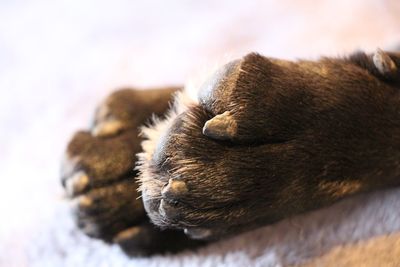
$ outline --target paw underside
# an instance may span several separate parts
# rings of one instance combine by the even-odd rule
[[[90,131],[80,131],[75,134],[68,145],[62,168],[62,181],[66,194],[71,200],[72,211],[77,225],[88,236],[104,240],[109,243],[116,243],[129,255],[134,256],[168,252],[176,252],[187,248],[196,247],[203,243],[190,240],[182,231],[168,230],[162,230],[151,223],[145,212],[136,181],[137,172],[134,168],[136,160],[135,154],[141,151],[140,143],[142,139],[139,135],[138,127],[147,122],[153,113],[161,116],[168,107],[171,96],[179,88],[168,88],[161,90],[140,91],[127,89],[115,92],[102,103],[96,112],[95,117]]]

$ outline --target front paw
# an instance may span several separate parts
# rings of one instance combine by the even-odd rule
[[[109,241],[119,232],[146,219],[145,213],[137,191],[137,186],[134,179],[135,175],[132,165],[135,161],[133,152],[137,149],[137,131],[130,131],[113,137],[105,138],[96,137],[87,132],[78,132],[69,143],[63,165],[62,182],[68,196],[72,201],[74,214],[79,228],[88,235]]]
[[[162,230],[151,224],[145,212],[136,180],[137,173],[134,169],[136,160],[135,154],[141,151],[140,144],[142,140],[138,133],[138,127],[148,119],[153,112],[159,115],[168,108],[171,95],[174,89],[142,91],[126,90],[114,92],[98,109],[91,130],[86,132],[82,131],[76,133],[68,145],[62,167],[62,183],[68,196],[71,200],[73,214],[77,225],[86,235],[119,245],[126,253],[132,256],[169,252],[177,252],[184,249],[193,248],[203,244],[189,239],[182,231]]]
[[[202,127],[206,121],[210,119],[210,115],[200,107],[193,107],[188,111],[182,114],[174,120],[170,128],[159,138],[154,150],[149,150],[141,154],[140,178],[143,199],[145,208],[152,221],[161,227],[182,229],[193,238],[204,239],[216,239],[227,234],[242,231],[242,227],[252,228],[259,224],[258,218],[266,216],[263,211],[265,198],[275,198],[284,183],[273,185],[268,188],[260,188],[258,181],[260,174],[271,174],[271,168],[279,162],[279,154],[287,152],[287,146],[279,145],[268,147],[263,146],[251,148],[235,145],[231,143],[211,140],[202,134]],[[267,219],[271,222],[275,221],[279,212],[274,211],[272,207]],[[271,165],[265,165],[261,162],[266,154],[271,158]]]
[[[296,214],[326,206],[345,197],[360,193],[398,185],[397,161],[399,153],[399,93],[394,82],[388,82],[389,76],[383,76],[372,57],[364,54],[356,58],[290,62],[265,58],[256,54],[250,54],[243,59],[228,64],[209,81],[201,91],[199,104],[188,107],[186,111],[164,123],[166,127],[158,136],[150,138],[150,145],[144,142],[145,152],[141,156],[140,178],[145,209],[154,223],[163,227],[181,228],[194,237],[203,238],[214,238],[251,229],[258,226],[272,223]]]

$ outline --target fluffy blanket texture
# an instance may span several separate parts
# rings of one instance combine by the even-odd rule
[[[279,223],[212,244],[195,252],[187,251],[181,254],[129,259],[119,249],[88,238],[80,233],[73,224],[59,181],[59,163],[67,141],[76,129],[86,127],[96,103],[117,87],[131,85],[143,87],[181,83],[213,62],[239,56],[252,50],[270,56],[288,58],[324,55],[340,55],[359,48],[369,50],[379,47],[386,48],[400,41],[400,5],[397,0],[273,1],[205,1],[191,2],[174,0],[170,1],[72,1],[23,0],[0,2],[0,135],[0,266],[96,266],[302,266],[400,266],[400,188],[345,200],[331,207],[285,220]]]

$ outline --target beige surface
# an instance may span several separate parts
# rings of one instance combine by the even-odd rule
[[[201,72],[211,63],[253,51],[272,56],[289,58],[304,57],[315,57],[321,54],[338,55],[359,48],[371,50],[378,46],[384,48],[400,41],[400,5],[398,0],[376,1],[372,0],[300,1],[145,1],[141,2],[124,0],[106,1],[45,1],[5,1],[0,4],[0,266],[117,266],[130,265],[157,266],[165,264],[185,266],[269,266],[276,266],[297,263],[320,255],[315,266],[340,259],[343,264],[352,262],[344,259],[354,252],[374,256],[372,260],[379,261],[379,256],[389,252],[387,242],[399,248],[398,236],[381,240],[380,235],[400,231],[399,200],[396,192],[366,199],[354,206],[346,203],[325,213],[294,220],[300,230],[293,229],[290,221],[211,246],[197,254],[188,253],[181,256],[130,260],[124,257],[119,250],[85,238],[73,226],[67,213],[58,179],[59,161],[68,138],[76,129],[87,125],[95,104],[114,88],[127,85],[145,86],[183,83],[193,73]],[[379,239],[357,245],[380,253],[367,252],[340,245],[375,236]],[[310,233],[304,237],[303,230]]]
[[[298,266],[307,267],[332,266],[346,266],[369,267],[385,266],[386,267],[395,267],[400,266],[400,233],[392,234],[392,235],[377,237],[362,243],[351,244],[341,247],[337,247],[326,253],[322,256],[314,259],[309,263]]]

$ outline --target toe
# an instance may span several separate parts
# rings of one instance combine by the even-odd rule
[[[137,137],[137,130],[130,130],[109,138],[103,138],[94,136],[87,132],[80,132],[76,133],[68,145],[62,169],[62,183],[66,186],[67,180],[78,172],[83,170],[89,178],[90,188],[98,188],[121,179],[128,175],[134,175],[133,167],[135,164],[135,155],[140,149],[140,143],[141,139]],[[77,179],[68,183],[69,193],[73,193],[75,186],[79,193],[79,189],[86,190],[88,185],[81,184],[86,178]]]
[[[108,241],[117,233],[132,226],[147,220],[143,206],[142,201],[138,199],[137,186],[132,180],[128,179],[123,181],[106,187],[91,189],[85,193],[72,199],[71,204],[71,209],[78,227],[86,234],[92,237],[96,237]]]
[[[125,253],[131,256],[146,256],[168,252],[177,252],[186,249],[193,248],[206,244],[202,241],[194,240],[191,239],[181,231],[171,230],[161,230],[148,222],[127,229],[119,233],[114,237],[113,242],[119,245]]]

